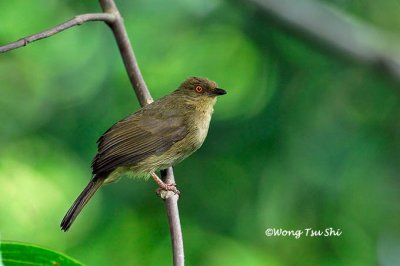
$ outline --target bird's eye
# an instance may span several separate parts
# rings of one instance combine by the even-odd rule
[[[199,93],[203,92],[203,87],[201,86],[196,86],[195,91]]]

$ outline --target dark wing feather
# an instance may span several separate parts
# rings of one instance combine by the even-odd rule
[[[139,111],[115,124],[100,137],[98,141],[98,153],[95,157],[92,164],[93,174],[108,174],[120,166],[130,166],[147,158],[152,155],[159,154],[167,150],[176,142],[183,139],[188,133],[187,129],[184,125],[183,117],[175,110],[162,111],[155,106],[150,106]]]

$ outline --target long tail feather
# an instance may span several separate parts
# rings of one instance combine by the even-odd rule
[[[67,231],[70,227],[83,208],[88,202],[91,198],[104,182],[104,178],[101,178],[94,176],[88,184],[75,201],[66,214],[63,219],[60,226],[63,231]]]

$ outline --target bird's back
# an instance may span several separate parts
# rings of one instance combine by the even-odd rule
[[[175,109],[162,110],[161,106],[165,106],[166,96],[158,101],[144,107],[138,111],[115,124],[102,135],[98,141],[98,152],[95,157],[92,164],[93,174],[98,174],[107,175],[114,171],[117,167],[126,167],[135,168],[137,172],[147,171],[147,169],[140,169],[140,163],[147,158],[155,155],[159,155],[170,149],[173,144],[182,139],[189,133],[184,123],[183,116]]]

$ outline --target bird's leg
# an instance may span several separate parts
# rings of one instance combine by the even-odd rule
[[[174,193],[179,195],[180,193],[180,191],[176,188],[176,184],[167,184],[162,181],[153,171],[152,173],[150,173],[153,178],[157,183],[159,186],[159,187],[156,191],[159,195],[161,191],[161,190],[170,191],[174,192]]]

